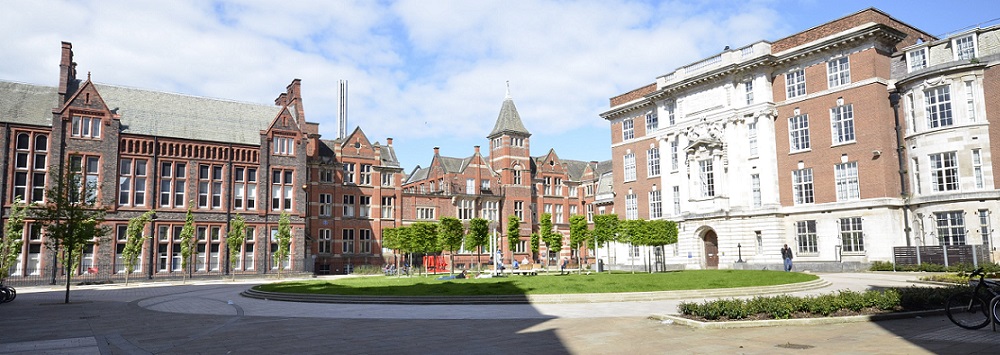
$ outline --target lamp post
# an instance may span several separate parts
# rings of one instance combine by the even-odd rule
[[[738,248],[738,259],[737,263],[744,263],[743,259],[742,261],[741,249],[741,245],[739,242],[737,246]]]

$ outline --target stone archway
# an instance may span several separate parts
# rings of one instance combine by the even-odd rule
[[[717,269],[719,264],[718,245],[718,240],[716,232],[710,229],[705,232],[703,237],[705,256],[705,263],[706,269]]]

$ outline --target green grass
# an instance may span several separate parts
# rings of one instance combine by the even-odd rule
[[[633,292],[708,289],[777,285],[810,281],[819,278],[814,275],[774,271],[748,270],[694,270],[677,272],[649,274],[644,273],[630,274],[612,273],[614,274],[515,276],[500,278],[443,280],[436,280],[437,276],[419,277],[389,277],[381,276],[346,278],[331,280],[314,280],[281,282],[256,286],[255,288],[264,291],[311,294],[392,296],[460,296],[483,295],[523,295]]]

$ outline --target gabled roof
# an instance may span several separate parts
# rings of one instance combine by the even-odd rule
[[[51,126],[53,117],[52,110],[59,106],[57,88],[30,84],[0,81],[0,122],[5,122],[44,126]]]
[[[403,185],[418,181],[424,180],[428,177],[429,168],[421,168],[418,164],[414,169],[408,176]]]
[[[266,130],[282,108],[271,105],[264,105],[153,91],[101,84],[95,84],[108,107],[112,110],[116,110],[120,118],[124,133],[252,145],[260,145],[260,130]]]
[[[598,163],[595,168],[595,174],[599,175],[603,175],[603,174],[612,172],[613,168],[613,161],[611,160],[607,160],[599,162]]]
[[[564,163],[566,168],[568,177],[574,181],[580,181],[582,178],[587,166],[589,165],[589,162],[573,160],[561,160],[562,163]]]
[[[380,143],[375,143],[380,145],[379,150],[380,148],[381,164],[382,166],[391,167],[400,167],[400,165],[394,150],[393,146],[383,145],[378,144]]]
[[[470,162],[473,157],[461,158],[448,157],[442,156],[438,156],[442,166],[446,173],[459,173],[463,172]]]
[[[514,104],[512,99],[508,96],[503,103],[495,125],[493,129],[487,138],[491,139],[504,134],[509,134],[513,133],[517,135],[530,136],[530,132],[525,128]]]

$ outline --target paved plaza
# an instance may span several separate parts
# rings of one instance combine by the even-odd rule
[[[64,291],[56,287],[21,287],[16,301],[0,306],[0,354],[248,354],[397,354],[630,354],[676,353],[709,354],[767,354],[796,353],[853,354],[996,353],[1000,347],[1000,334],[987,329],[972,331],[959,329],[941,315],[872,322],[728,329],[697,329],[653,319],[656,314],[675,314],[679,300],[594,303],[510,305],[394,305],[297,303],[243,298],[238,293],[263,280],[235,282],[223,281],[180,284],[162,283],[73,287],[70,304],[63,304]],[[792,294],[802,295],[912,284],[913,274],[861,273],[820,275],[831,286]]]

